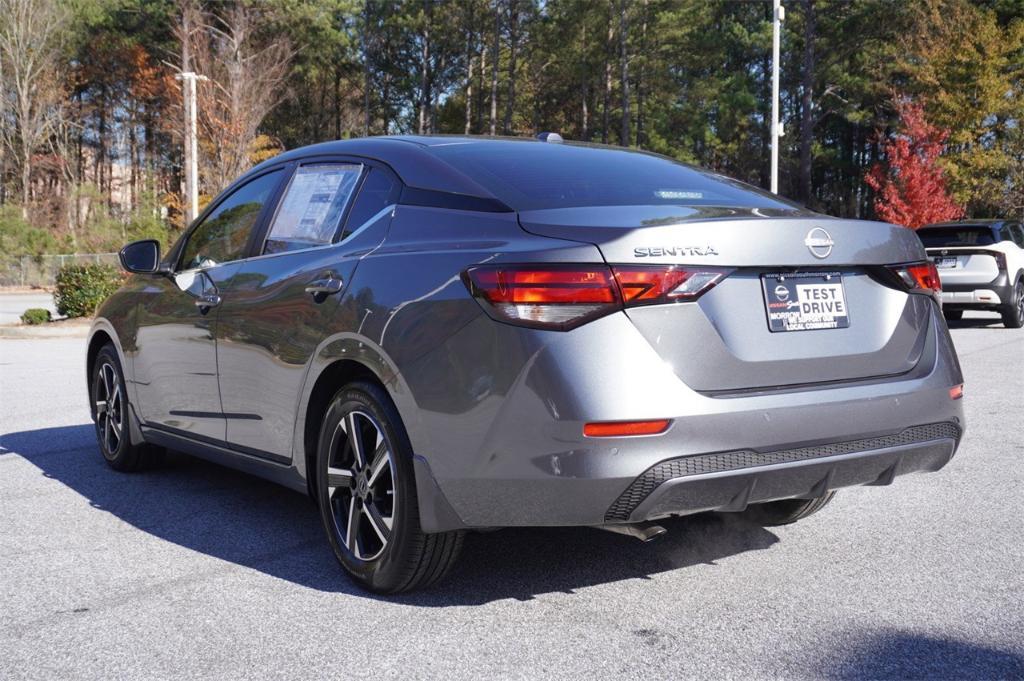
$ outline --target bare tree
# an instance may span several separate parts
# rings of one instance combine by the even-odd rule
[[[0,134],[5,149],[9,150],[20,178],[22,213],[27,217],[31,194],[33,156],[48,143],[58,124],[64,93],[58,68],[68,16],[67,10],[55,0],[0,0],[0,84],[2,88],[3,108],[0,112]]]
[[[185,8],[199,13],[198,20],[187,28],[183,25],[176,28],[178,40],[187,42],[188,48],[182,50],[183,55],[188,53],[193,70],[209,78],[208,82],[199,84],[200,169],[208,191],[219,191],[250,166],[260,126],[266,116],[283,98],[285,81],[295,52],[285,37],[262,37],[256,30],[264,19],[258,7],[234,4],[218,14],[208,14],[195,9],[189,2]]]
[[[621,78],[622,117],[621,122],[620,145],[629,147],[631,138],[630,125],[631,121],[630,104],[629,69],[628,32],[629,27],[628,20],[628,5],[626,0],[620,0],[619,7],[619,27]]]

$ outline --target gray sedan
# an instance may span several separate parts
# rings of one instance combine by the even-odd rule
[[[252,169],[214,200],[165,255],[153,241],[131,243],[121,251],[123,267],[136,274],[98,310],[87,353],[88,385],[100,450],[113,469],[136,470],[156,465],[169,447],[277,481],[316,498],[330,545],[343,568],[365,588],[388,593],[427,586],[449,572],[467,530],[511,526],[590,525],[649,539],[661,533],[658,518],[707,511],[742,513],[766,525],[794,522],[824,507],[839,487],[889,484],[900,474],[938,470],[952,458],[963,432],[962,376],[938,303],[939,279],[916,235],[900,226],[823,217],[736,181],[643,152],[548,141],[434,137],[390,137],[327,143],[287,152]]]

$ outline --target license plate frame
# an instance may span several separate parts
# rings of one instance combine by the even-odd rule
[[[842,272],[809,272],[805,273],[766,273],[761,275],[767,323],[771,333],[849,328],[851,322]]]

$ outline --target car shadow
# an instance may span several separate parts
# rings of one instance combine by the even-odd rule
[[[867,633],[853,632],[845,638],[841,651],[822,660],[817,671],[821,678],[848,680],[861,679],[1024,679],[1024,658],[1020,654],[991,647],[904,631],[894,630]]]
[[[161,539],[313,589],[374,597],[354,586],[341,571],[328,547],[314,503],[308,497],[258,478],[181,454],[172,454],[164,466],[146,473],[124,474],[109,469],[98,452],[91,424],[3,434],[0,456],[18,455],[38,467],[46,477],[59,481],[87,499],[93,506]],[[583,587],[629,579],[645,579],[658,573],[716,561],[732,555],[769,548],[779,540],[773,533],[733,515],[706,514],[662,521],[669,534],[646,545],[633,538],[589,528],[519,528],[468,534],[461,559],[448,579],[430,589],[388,599],[425,607],[480,604],[507,598],[526,600],[543,593],[570,593]]]
[[[990,328],[1003,328],[1003,323],[1001,317],[996,316],[990,317],[966,317],[959,320],[947,320],[947,326],[951,329],[967,329]]]

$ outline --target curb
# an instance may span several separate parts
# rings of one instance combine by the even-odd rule
[[[0,326],[0,339],[62,338],[80,337],[85,338],[91,328],[91,324],[80,324],[68,325],[51,323],[34,326],[21,325],[15,326]]]

